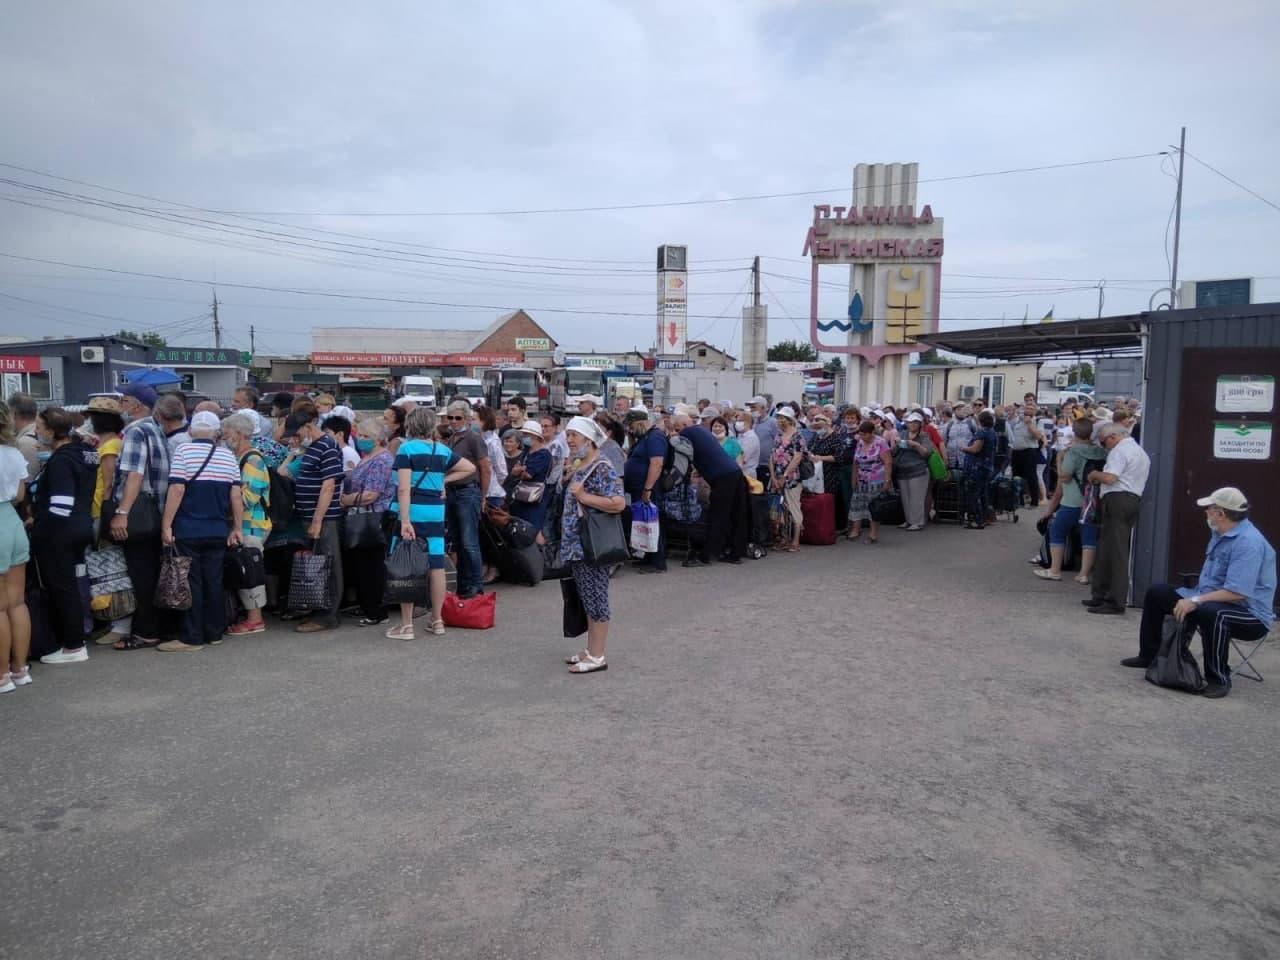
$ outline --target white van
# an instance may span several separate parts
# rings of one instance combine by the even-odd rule
[[[443,382],[443,398],[448,401],[458,397],[465,397],[473,407],[479,407],[484,405],[484,393],[482,381],[474,378],[459,377],[455,378],[446,378]]]
[[[433,378],[428,376],[406,376],[402,378],[401,389],[401,399],[409,399],[420,405],[434,409],[436,405],[436,393]]]

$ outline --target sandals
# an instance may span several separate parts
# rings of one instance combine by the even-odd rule
[[[153,648],[159,645],[160,640],[147,640],[130,635],[131,636],[124,637],[112,644],[113,649],[119,651],[128,651]]]
[[[437,636],[441,636],[445,635],[445,622],[441,619],[431,621],[430,630],[433,635]]]
[[[571,666],[579,663],[585,658],[589,656],[589,652],[585,649],[579,653],[575,653],[565,658],[565,663],[571,665]]]
[[[1038,568],[1033,570],[1034,575],[1043,580],[1054,581],[1061,581],[1061,575],[1054,575],[1049,570],[1042,568]]]
[[[1090,582],[1090,578],[1082,575],[1078,575],[1073,578],[1074,582],[1084,585],[1088,585]]]
[[[395,626],[387,629],[384,634],[388,639],[410,641],[415,640],[415,632],[413,624],[399,626]]]
[[[598,658],[591,655],[587,652],[583,651],[582,658],[568,667],[571,674],[583,674],[587,673],[607,670],[608,666],[604,656]]]

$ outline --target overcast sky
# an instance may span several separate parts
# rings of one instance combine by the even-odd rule
[[[919,161],[922,179],[1166,151],[1185,122],[1190,153],[1280,204],[1279,6],[1273,2],[855,2],[415,3],[61,2],[10,6],[0,40],[0,161],[92,184],[72,184],[5,167],[0,192],[0,253],[219,283],[227,343],[247,349],[253,323],[259,352],[309,352],[311,326],[484,327],[501,311],[523,306],[567,347],[644,348],[654,342],[654,248],[666,241],[690,246],[690,335],[736,349],[751,256],[763,255],[771,341],[807,335],[807,268],[799,258],[813,202],[847,202],[854,162]],[[1165,237],[1174,191],[1170,161],[1157,158],[920,185],[919,198],[945,219],[944,328],[1043,316],[1094,316],[1103,277],[1107,314],[1140,310],[1168,277]],[[160,329],[180,344],[209,344],[208,287],[0,258],[0,335],[87,334],[127,327]],[[1256,299],[1280,300],[1280,213],[1188,159],[1180,273],[1184,279],[1257,276]],[[624,205],[818,190],[823,196],[590,212],[449,216],[368,216]],[[239,289],[233,283],[434,302],[433,306]],[[80,195],[53,198],[32,185]]]

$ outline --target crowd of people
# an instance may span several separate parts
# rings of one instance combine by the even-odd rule
[[[260,397],[252,386],[239,387],[227,410],[208,400],[188,412],[183,395],[130,384],[119,399],[96,396],[81,415],[15,395],[0,411],[0,556],[4,564],[0,649],[7,665],[0,692],[30,683],[31,591],[25,571],[30,559],[53,646],[39,658],[49,664],[84,662],[90,639],[119,651],[197,652],[230,637],[264,633],[269,612],[301,634],[333,630],[349,615],[361,627],[381,627],[388,639],[415,640],[419,616],[433,636],[445,634],[446,569],[453,571],[457,600],[473,600],[497,579],[565,577],[585,618],[586,646],[566,659],[575,675],[606,670],[610,582],[622,562],[598,563],[593,517],[618,516],[634,572],[665,573],[671,544],[682,545],[685,567],[740,562],[769,552],[795,553],[814,539],[810,524],[864,544],[878,543],[885,522],[914,534],[941,519],[982,530],[996,512],[1043,504],[1048,556],[1034,557],[1039,578],[1060,582],[1069,545],[1079,542],[1079,583],[1090,585],[1089,612],[1122,615],[1128,598],[1129,542],[1151,462],[1133,438],[1139,429],[1136,407],[1069,404],[1050,416],[1030,393],[1020,402],[992,409],[983,401],[927,407],[803,405],[756,396],[741,406],[706,399],[651,411],[620,396],[611,410],[589,395],[572,417],[531,413],[520,396],[494,410],[457,397],[440,413],[405,399],[360,417],[327,394]],[[427,603],[387,602],[385,557],[397,542],[417,543],[429,559]],[[328,561],[316,604],[303,608],[289,596],[300,550]],[[184,558],[190,602],[180,611],[158,604],[156,584],[173,557]],[[113,556],[130,586],[128,603],[100,600]],[[261,583],[233,586],[223,573],[247,555],[262,566]],[[1218,669],[1212,682],[1229,689],[1229,675]],[[1142,659],[1150,654],[1150,629],[1144,625]]]

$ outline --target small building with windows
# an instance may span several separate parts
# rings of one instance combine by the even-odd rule
[[[85,403],[91,394],[116,391],[123,382],[126,372],[153,364],[153,348],[139,341],[115,336],[99,336],[86,338],[54,338],[1,343],[0,348],[0,374],[5,398],[16,392],[29,393],[42,406],[76,405]]]
[[[982,398],[989,404],[998,405],[1021,401],[1025,394],[1037,392],[1039,363],[988,363],[984,364],[912,364],[909,369],[909,402],[931,407],[946,402],[954,403]]]
[[[167,346],[153,349],[151,365],[172,369],[183,378],[179,388],[185,392],[196,392],[226,404],[230,402],[236,387],[247,382],[251,363],[250,355],[234,349],[208,346]]]

